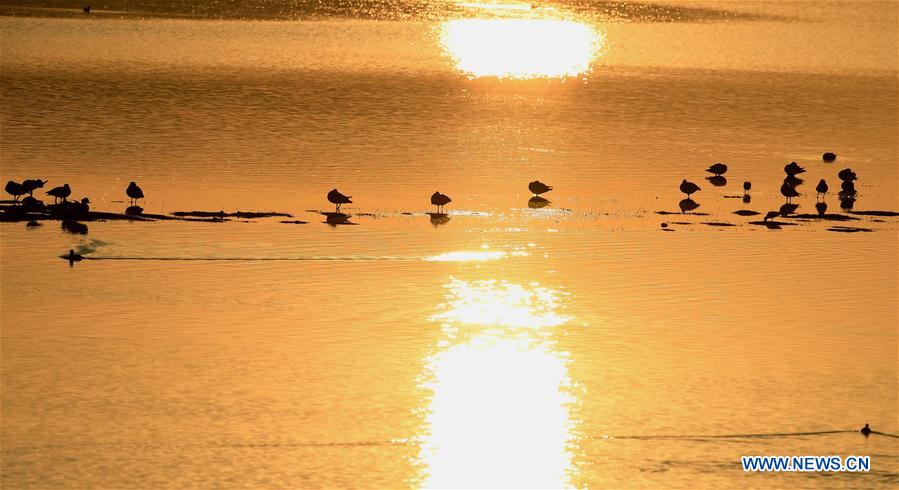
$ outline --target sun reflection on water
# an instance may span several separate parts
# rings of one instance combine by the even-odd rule
[[[471,281],[452,279],[447,285],[447,303],[431,319],[441,323],[445,336],[437,352],[428,358],[423,384],[432,394],[425,419],[427,428],[422,442],[421,461],[425,467],[422,484],[426,487],[461,488],[535,487],[556,488],[566,486],[573,470],[568,446],[573,440],[570,409],[574,402],[568,371],[568,354],[557,350],[550,331],[572,319],[560,313],[562,293],[536,284],[515,284],[497,280]]]
[[[550,78],[574,76],[587,72],[592,61],[602,49],[603,36],[590,25],[572,20],[544,18],[466,18],[446,21],[440,25],[439,37],[443,48],[454,61],[457,69],[472,76],[526,79],[531,78]]]

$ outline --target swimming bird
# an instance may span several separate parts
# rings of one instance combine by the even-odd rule
[[[723,163],[715,163],[709,167],[706,171],[715,175],[716,176],[720,176],[726,173],[728,169],[727,165]]]
[[[822,156],[822,160],[829,163],[835,161],[836,157],[836,154],[831,152],[825,152]]]
[[[770,219],[776,218],[780,215],[780,211],[769,211],[762,220],[766,222]]]
[[[747,181],[743,183],[743,186],[744,194],[748,194],[751,189],[752,184],[748,181]]]
[[[58,202],[58,199],[63,199],[64,203],[71,193],[71,189],[67,183],[62,186],[54,188],[47,192],[46,194],[54,197],[54,203]]]
[[[785,173],[789,176],[794,176],[799,174],[805,172],[805,169],[797,164],[795,161],[794,161],[784,167]]]
[[[826,195],[828,191],[829,188],[825,180],[826,179],[821,179],[816,187],[816,192],[819,194]]]
[[[330,191],[327,195],[328,201],[336,205],[336,212],[340,214],[340,205],[348,203],[352,203],[351,196],[347,196],[342,194],[335,188]]]
[[[18,201],[19,197],[27,193],[25,189],[21,184],[11,180],[6,183],[5,190],[6,192],[14,197],[14,202]]]
[[[872,431],[869,426],[870,425],[866,423],[864,427],[858,431],[867,437]]]
[[[552,187],[545,184],[539,181],[534,181],[529,183],[528,188],[534,195],[540,195],[547,192],[551,191]]]
[[[685,179],[683,179],[680,185],[679,189],[682,193],[686,194],[688,198],[694,193],[699,191],[702,189],[694,183],[690,182]]]
[[[857,175],[849,168],[841,170],[838,174],[839,178],[844,181],[852,181],[857,180]]]
[[[450,197],[437,191],[431,197],[431,204],[437,206],[438,213],[442,213],[442,207],[451,202],[452,200]]]
[[[131,200],[131,205],[135,205],[134,204],[136,200],[144,198],[144,194],[141,188],[132,180],[126,189],[126,194]]]
[[[33,191],[39,188],[43,188],[47,181],[39,179],[27,179],[22,182],[23,187],[29,195],[33,196]]]
[[[781,187],[780,191],[782,195],[784,195],[787,199],[788,204],[793,197],[797,197],[801,195],[794,187],[785,182]]]
[[[74,250],[72,249],[71,248],[67,257],[71,267],[74,263],[75,262],[83,260],[83,256],[79,254],[76,254]]]

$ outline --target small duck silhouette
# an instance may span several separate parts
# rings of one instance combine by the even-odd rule
[[[131,181],[126,189],[126,194],[130,199],[130,204],[133,206],[137,200],[144,198],[144,194],[141,188],[133,181]]]
[[[789,176],[795,176],[801,173],[805,172],[805,169],[797,164],[795,161],[794,161],[784,167],[785,173]]]
[[[69,262],[70,267],[73,266],[74,262],[77,262],[83,260],[83,256],[79,254],[75,253],[76,252],[72,249],[71,249],[66,257]]]
[[[352,203],[351,196],[347,196],[341,193],[335,188],[330,191],[327,195],[327,199],[332,203],[336,205],[336,212],[340,214],[340,206],[343,204]]]
[[[715,163],[709,167],[706,171],[715,175],[716,176],[721,176],[727,172],[728,168],[727,164],[721,163]]]
[[[431,197],[431,204],[437,206],[437,212],[441,213],[443,212],[442,208],[453,200],[450,197],[437,191]]]
[[[862,433],[865,437],[868,437],[872,431],[870,428],[868,423],[866,423],[864,427],[858,432]]]
[[[690,182],[685,179],[683,179],[679,187],[679,189],[682,193],[686,194],[688,199],[689,199],[692,194],[701,190],[699,186],[694,183]]]
[[[822,158],[823,161],[828,163],[832,162],[836,160],[836,154],[831,152],[827,152],[823,153]]]
[[[71,195],[71,189],[67,183],[62,186],[53,188],[45,194],[55,197],[54,198],[54,203],[58,202],[59,199],[61,199],[65,202],[67,198]]]
[[[552,187],[547,185],[537,180],[534,181],[529,183],[528,188],[533,194],[538,196],[544,193],[551,191]]]

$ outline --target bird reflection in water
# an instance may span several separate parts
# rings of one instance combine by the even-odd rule
[[[444,213],[426,213],[429,215],[431,224],[437,227],[446,224],[450,222],[450,216]]]
[[[717,187],[726,186],[727,182],[727,179],[723,176],[709,176],[711,177],[707,177],[707,179],[712,185]]]
[[[559,351],[553,330],[572,319],[561,312],[564,294],[536,283],[522,284],[493,280],[467,281],[452,278],[445,286],[445,302],[430,320],[440,323],[443,337],[436,352],[427,358],[422,386],[432,393],[426,410],[420,455],[423,471],[421,484],[425,487],[468,488],[532,487],[559,488],[567,486],[574,471],[569,445],[574,441],[574,393],[568,371],[569,355]]]
[[[358,223],[349,222],[350,215],[344,213],[334,212],[323,212],[321,213],[325,218],[325,223],[334,227],[338,225],[355,225]]]
[[[528,207],[532,209],[537,209],[542,208],[547,206],[552,202],[545,198],[538,196],[532,196],[528,201]]]
[[[786,203],[781,206],[779,211],[780,215],[786,217],[791,214],[794,214],[799,207],[799,205],[794,203]]]
[[[695,201],[691,199],[687,198],[680,201],[679,206],[681,213],[686,214],[700,207],[700,204]]]

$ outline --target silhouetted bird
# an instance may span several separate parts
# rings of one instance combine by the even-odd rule
[[[805,172],[804,168],[800,166],[794,161],[784,167],[785,173],[790,176],[794,176],[799,174]]]
[[[867,437],[869,436],[872,431],[869,426],[870,425],[866,423],[864,427],[861,430],[860,428],[860,433],[861,433]]]
[[[785,176],[785,177],[783,182],[788,185],[792,187],[796,187],[804,183],[804,180],[798,177],[790,175]]]
[[[836,158],[836,154],[835,154],[831,152],[825,152],[822,156],[822,160],[825,162],[833,162]]]
[[[857,175],[849,168],[841,170],[838,174],[839,178],[844,181],[852,181],[857,180]]]
[[[696,209],[701,205],[691,199],[687,198],[680,201],[679,204],[682,213],[687,213]]]
[[[47,192],[46,194],[54,197],[54,203],[58,202],[58,199],[62,199],[64,202],[71,194],[71,189],[67,183],[62,186],[54,188]]]
[[[529,183],[528,188],[533,194],[538,196],[544,193],[551,191],[552,187],[545,184],[539,181],[534,181]]]
[[[27,179],[22,182],[23,187],[29,195],[33,196],[33,191],[39,188],[43,188],[47,181],[45,180],[43,181],[39,179]]]
[[[842,192],[848,195],[852,195],[856,194],[856,191],[853,180],[846,180],[841,183]]]
[[[826,179],[821,179],[816,187],[816,192],[819,194],[826,195],[828,191],[829,188],[825,180]]]
[[[726,173],[728,169],[727,165],[723,163],[715,163],[709,167],[706,171],[715,175],[716,176],[720,176]]]
[[[83,12],[86,14],[90,14],[91,12],[91,7],[88,5],[83,7]]]
[[[126,189],[126,194],[130,199],[131,205],[134,205],[136,200],[144,198],[144,194],[141,188],[132,180]]]
[[[751,189],[752,185],[751,182],[747,181],[743,183],[743,186],[744,194],[748,194]]]
[[[694,193],[699,191],[702,189],[694,183],[688,181],[683,179],[681,184],[679,188],[682,193],[686,194],[688,198]]]
[[[6,192],[14,197],[14,202],[18,201],[19,197],[27,193],[25,189],[21,184],[11,180],[6,183],[5,190]]]
[[[823,202],[820,202],[816,203],[816,209],[819,215],[823,216],[826,212],[828,207],[827,203],[822,201]]]
[[[340,206],[343,204],[352,203],[351,196],[346,196],[341,193],[336,189],[332,189],[327,195],[328,201],[336,205],[336,212],[340,213]]]
[[[767,222],[770,219],[776,218],[780,215],[780,211],[769,211],[762,220]]]
[[[437,191],[431,197],[431,204],[437,206],[438,213],[442,213],[442,207],[451,202],[452,200],[450,197]]]
[[[794,197],[800,196],[800,193],[792,186],[786,183],[781,186],[780,193],[786,197],[788,203]]]

